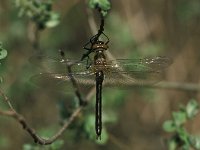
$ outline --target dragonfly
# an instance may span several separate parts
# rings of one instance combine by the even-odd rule
[[[131,59],[123,59],[109,60],[105,52],[108,48],[108,41],[105,42],[100,40],[96,40],[98,41],[93,42],[89,48],[84,47],[89,51],[83,55],[81,61],[72,60],[64,59],[56,59],[44,56],[42,56],[45,63],[49,63],[51,67],[52,66],[56,66],[50,71],[54,70],[54,72],[47,72],[36,75],[31,80],[37,84],[44,84],[43,86],[53,85],[54,87],[58,87],[64,84],[67,85],[71,83],[71,78],[73,78],[80,87],[96,87],[95,125],[95,127],[97,138],[101,139],[102,125],[102,87],[118,87],[116,88],[124,87],[132,87],[138,85],[148,84],[152,84],[156,83],[161,80],[165,68],[167,68],[172,62],[170,58],[162,56],[158,56],[153,58]],[[71,70],[70,74],[66,72],[66,65],[70,63]],[[32,61],[39,63],[41,62],[35,56]],[[93,59],[90,60],[89,56],[92,52],[94,54]],[[45,80],[47,82],[42,82]]]

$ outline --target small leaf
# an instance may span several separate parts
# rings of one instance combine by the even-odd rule
[[[184,144],[189,145],[190,142],[188,136],[189,138],[187,131],[183,128],[178,128],[177,133],[178,131],[178,135],[180,139]]]
[[[3,81],[3,79],[0,75],[0,85]]]
[[[190,100],[186,107],[186,111],[188,118],[192,118],[197,114],[199,110],[199,106],[197,102],[195,100],[191,100],[191,102]]]
[[[51,13],[50,18],[45,24],[46,27],[51,28],[57,26],[60,22],[59,18],[60,18],[59,14],[55,13]]]
[[[95,122],[95,116],[93,115],[89,115],[85,118],[84,129],[90,140],[91,139],[96,139],[96,135],[94,126]]]
[[[7,55],[7,50],[6,50],[2,47],[2,43],[0,43],[0,60],[5,58]]]
[[[187,118],[186,113],[185,111],[181,111],[177,112],[174,112],[172,113],[175,125],[178,126],[179,126],[186,122]]]
[[[190,150],[190,145],[186,144],[185,143],[182,147],[182,150]]]
[[[163,129],[167,132],[174,132],[176,129],[176,127],[173,121],[171,120],[167,120],[169,121],[165,121],[163,125]]]
[[[103,16],[106,16],[108,12],[103,10],[101,12]]]
[[[175,139],[171,139],[168,143],[168,150],[176,150],[177,146],[176,140]]]
[[[24,144],[23,146],[23,150],[33,150],[33,149],[32,145],[28,144]]]
[[[200,149],[200,137],[199,136],[197,137],[191,137],[193,136],[190,137],[191,145],[193,145],[196,149]]]
[[[97,5],[98,6],[102,9],[101,13],[103,14],[104,17],[107,13],[107,12],[111,7],[111,5],[109,1],[107,0],[89,0],[89,6],[94,9],[94,7],[95,9]]]
[[[102,128],[101,139],[96,140],[98,139],[96,139],[97,137],[95,130],[95,125],[94,127],[95,123],[95,116],[93,115],[88,115],[85,119],[84,129],[89,139],[93,140],[98,144],[102,144],[102,145],[106,143],[108,140],[108,134],[105,127],[103,126]]]

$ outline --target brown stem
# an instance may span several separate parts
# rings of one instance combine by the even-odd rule
[[[0,110],[0,115],[8,116],[13,118],[19,122],[22,125],[23,129],[27,131],[34,140],[36,144],[37,143],[41,145],[47,145],[52,143],[58,139],[69,126],[72,123],[82,110],[84,106],[80,106],[76,109],[74,111],[70,117],[67,122],[65,122],[61,128],[55,133],[55,135],[50,138],[43,138],[37,134],[35,130],[31,127],[30,126],[21,114],[18,113],[14,110],[12,105],[10,101],[6,95],[0,90],[0,94],[3,98],[3,99],[8,105],[10,110],[8,111],[6,111]],[[90,100],[92,95],[93,95],[94,91],[94,88],[89,94],[88,92],[87,100]]]

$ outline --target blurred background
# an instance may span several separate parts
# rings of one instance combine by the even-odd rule
[[[55,57],[59,57],[58,49],[62,49],[65,53],[66,57],[72,59],[80,59],[84,51],[82,47],[89,40],[92,35],[96,34],[99,24],[99,18],[97,13],[88,7],[87,1],[79,0],[56,0],[53,4],[53,11],[60,13],[60,23],[55,27],[39,31],[36,38],[38,43],[34,43],[35,37],[34,24],[25,16],[19,17],[19,8],[17,8],[13,1],[0,0],[0,40],[3,44],[3,46],[8,52],[8,56],[1,62],[0,71],[0,75],[3,80],[0,85],[4,92],[10,99],[16,110],[24,116],[29,124],[43,137],[50,137],[61,127],[62,121],[67,119],[73,111],[77,104],[77,99],[73,93],[68,93],[57,91],[52,91],[47,88],[39,88],[33,85],[30,80],[31,77],[41,72],[35,63],[30,63],[29,58],[39,50],[46,55]],[[110,53],[116,58],[138,58],[158,56],[165,56],[172,58],[173,62],[165,71],[163,82],[178,83],[190,83],[199,84],[200,80],[200,73],[199,69],[200,61],[200,0],[135,0],[111,0],[111,9],[106,17],[105,24],[105,33],[110,38],[109,49]],[[179,105],[187,103],[192,98],[198,101],[200,96],[198,90],[180,90],[172,88],[141,88],[143,87],[128,90],[108,89],[103,90],[103,115],[104,121],[102,141],[96,141],[94,125],[94,115],[95,93],[88,105],[66,131],[62,137],[58,139],[57,144],[61,145],[59,149],[81,149],[130,150],[166,150],[165,140],[169,135],[164,132],[162,128],[163,122],[171,117],[170,113],[178,108]],[[5,150],[14,150],[51,149],[52,147],[36,145],[31,137],[22,129],[21,125],[12,118],[0,116],[0,149]],[[190,133],[199,134],[200,116],[198,115],[195,119],[188,123],[187,128]],[[2,109],[8,108],[1,98],[0,105]]]

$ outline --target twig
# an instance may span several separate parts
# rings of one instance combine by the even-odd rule
[[[79,101],[80,106],[84,106],[88,103],[85,102],[87,101],[83,99],[81,95],[81,93],[79,89],[78,85],[72,74],[71,65],[72,64],[67,64],[68,74],[70,77],[70,79],[74,88],[75,92],[76,95],[79,100]]]
[[[43,138],[37,134],[35,130],[31,127],[30,126],[21,114],[17,113],[13,108],[10,101],[6,95],[0,90],[0,94],[3,98],[3,99],[8,105],[10,110],[8,111],[4,111],[0,110],[0,115],[3,115],[11,117],[18,121],[22,126],[24,130],[26,130],[34,140],[35,142],[41,145],[47,145],[52,143],[58,139],[69,126],[75,119],[77,117],[84,107],[83,105],[76,108],[70,117],[67,122],[64,123],[60,130],[57,131],[55,135],[50,138]],[[85,102],[88,102],[91,98],[94,92],[94,89],[92,89],[90,93],[89,92],[87,97],[86,95],[87,101]]]

